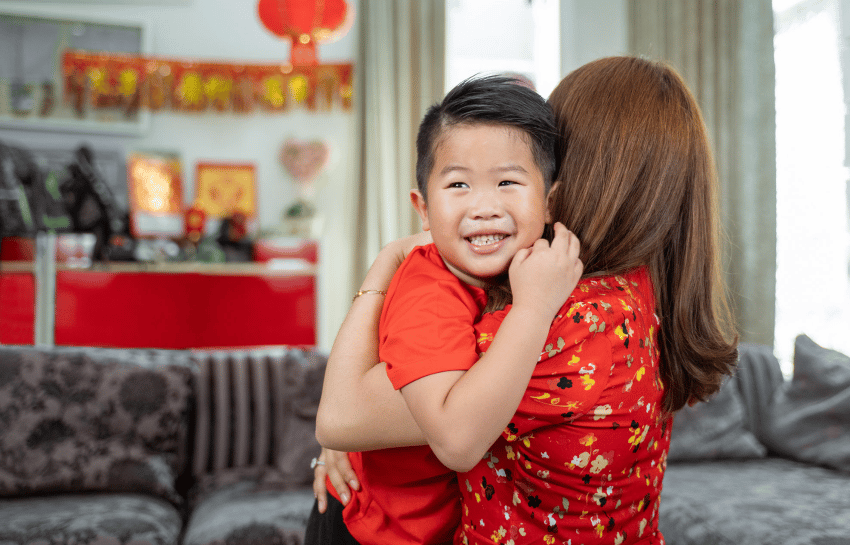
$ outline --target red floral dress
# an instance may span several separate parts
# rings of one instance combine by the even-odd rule
[[[458,476],[463,500],[462,523],[454,539],[459,544],[518,544],[522,543],[567,544],[664,544],[657,526],[659,498],[669,445],[672,417],[661,408],[664,389],[659,373],[656,339],[659,321],[655,314],[652,285],[645,268],[623,275],[582,280],[554,321],[545,347],[518,411],[499,439],[475,468]],[[475,328],[481,353],[487,351],[508,309],[485,315]]]

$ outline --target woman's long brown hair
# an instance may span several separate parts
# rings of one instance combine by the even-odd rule
[[[548,101],[553,107],[559,132],[557,182],[550,196],[551,220],[563,222],[581,240],[585,276],[621,273],[640,266],[648,267],[656,295],[656,311],[661,321],[658,336],[661,374],[666,387],[664,406],[671,413],[693,400],[704,400],[718,390],[724,374],[731,374],[737,360],[737,340],[731,320],[719,262],[719,230],[716,172],[702,116],[696,101],[679,75],[665,64],[634,57],[612,57],[591,62],[568,75],[551,94]]]

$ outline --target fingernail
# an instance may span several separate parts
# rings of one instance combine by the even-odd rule
[[[357,480],[355,479],[353,479],[349,481],[349,485],[352,486],[350,487],[356,490],[359,490],[359,484]]]
[[[349,498],[348,494],[344,493],[343,492],[340,496],[341,501],[343,505],[346,505],[348,503],[349,499]]]

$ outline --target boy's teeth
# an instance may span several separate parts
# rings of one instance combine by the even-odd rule
[[[505,238],[508,235],[502,234],[492,234],[490,235],[484,235],[469,237],[468,239],[470,243],[476,246],[482,246],[495,243]]]

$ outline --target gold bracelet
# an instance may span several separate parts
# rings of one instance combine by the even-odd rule
[[[351,301],[353,302],[360,296],[364,294],[372,293],[382,295],[386,295],[387,293],[386,291],[378,290],[358,290]]]

